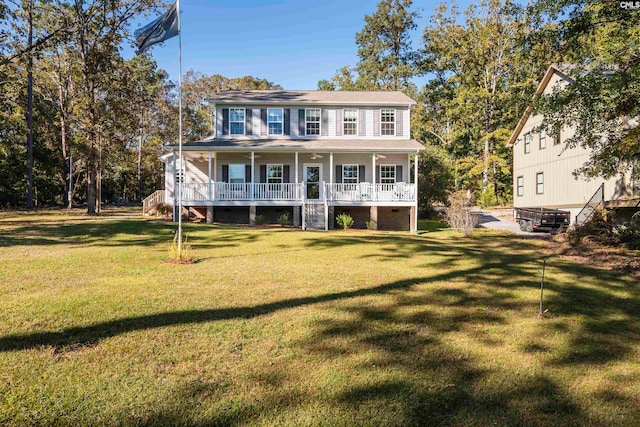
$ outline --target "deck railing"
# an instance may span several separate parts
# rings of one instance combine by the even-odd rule
[[[216,182],[211,184],[205,183],[183,184],[183,200],[187,202],[214,201],[303,201],[305,188],[303,183],[228,183]],[[326,184],[324,193],[329,201],[341,201],[366,202],[371,201],[394,202],[408,202],[415,201],[416,193],[414,184],[403,183],[385,184],[360,183],[354,184]]]
[[[145,214],[153,208],[161,203],[165,203],[165,190],[157,190],[142,201],[143,207],[143,214]]]

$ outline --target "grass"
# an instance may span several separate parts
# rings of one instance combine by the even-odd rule
[[[41,215],[0,214],[0,425],[345,425],[640,425],[640,306],[638,283],[626,276],[557,258],[547,268],[546,308],[550,310],[548,318],[538,319],[540,256],[552,250],[546,242],[481,231],[473,239],[464,239],[434,222],[421,223],[421,236],[364,231],[304,232],[292,229],[256,229],[188,223],[185,228],[199,262],[190,266],[164,263],[175,224],[132,218],[89,218],[52,212]]]

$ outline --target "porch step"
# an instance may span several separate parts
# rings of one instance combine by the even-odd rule
[[[306,203],[304,207],[305,211],[305,217],[306,229],[311,230],[325,230],[325,211],[324,204]]]

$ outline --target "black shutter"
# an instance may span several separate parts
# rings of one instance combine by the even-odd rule
[[[228,108],[224,108],[222,109],[223,121],[223,135],[229,135],[230,131],[229,130],[229,110]]]
[[[267,181],[267,166],[265,165],[260,165],[260,183],[266,183]]]
[[[284,165],[283,168],[283,183],[290,183],[290,166],[288,165]]]
[[[261,109],[261,134],[263,135],[267,135],[267,109]]]
[[[401,165],[396,165],[395,178],[395,182],[405,182],[403,178],[403,166]]]
[[[381,183],[381,167],[382,166],[378,165],[376,167],[376,183]]]
[[[305,136],[306,132],[305,125],[306,116],[305,118],[305,110],[306,109],[302,108],[298,110],[299,112],[299,136]]]
[[[251,174],[251,165],[245,165],[245,181],[246,183],[250,182],[254,182],[253,181]]]
[[[342,165],[336,165],[335,168],[335,182],[338,183],[342,183]]]
[[[328,134],[328,110],[326,109],[322,109],[321,114],[321,132],[322,136],[327,136]]]
[[[286,108],[282,111],[284,111],[283,116],[284,123],[284,127],[283,131],[284,135],[290,135],[290,109]]]
[[[229,165],[227,164],[223,164],[222,167],[222,181],[226,183],[230,182],[229,181]]]
[[[365,178],[365,165],[359,165],[358,176],[358,182],[363,182]]]
[[[252,135],[252,109],[248,108],[245,111],[245,134],[248,135]]]

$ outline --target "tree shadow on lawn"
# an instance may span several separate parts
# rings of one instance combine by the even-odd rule
[[[23,245],[42,246],[63,244],[111,247],[134,246],[151,246],[161,244],[170,244],[177,228],[175,223],[160,222],[137,219],[86,220],[73,220],[51,221],[40,223],[33,222],[17,226],[4,223],[5,229],[0,237],[0,247],[5,247]],[[219,247],[236,246],[242,243],[248,243],[260,239],[260,233],[252,233],[228,226],[198,225],[185,224],[184,233],[189,237],[189,242],[200,247]],[[216,235],[216,242],[211,244],[209,239],[197,235],[196,233],[205,231],[218,228],[221,232]]]

